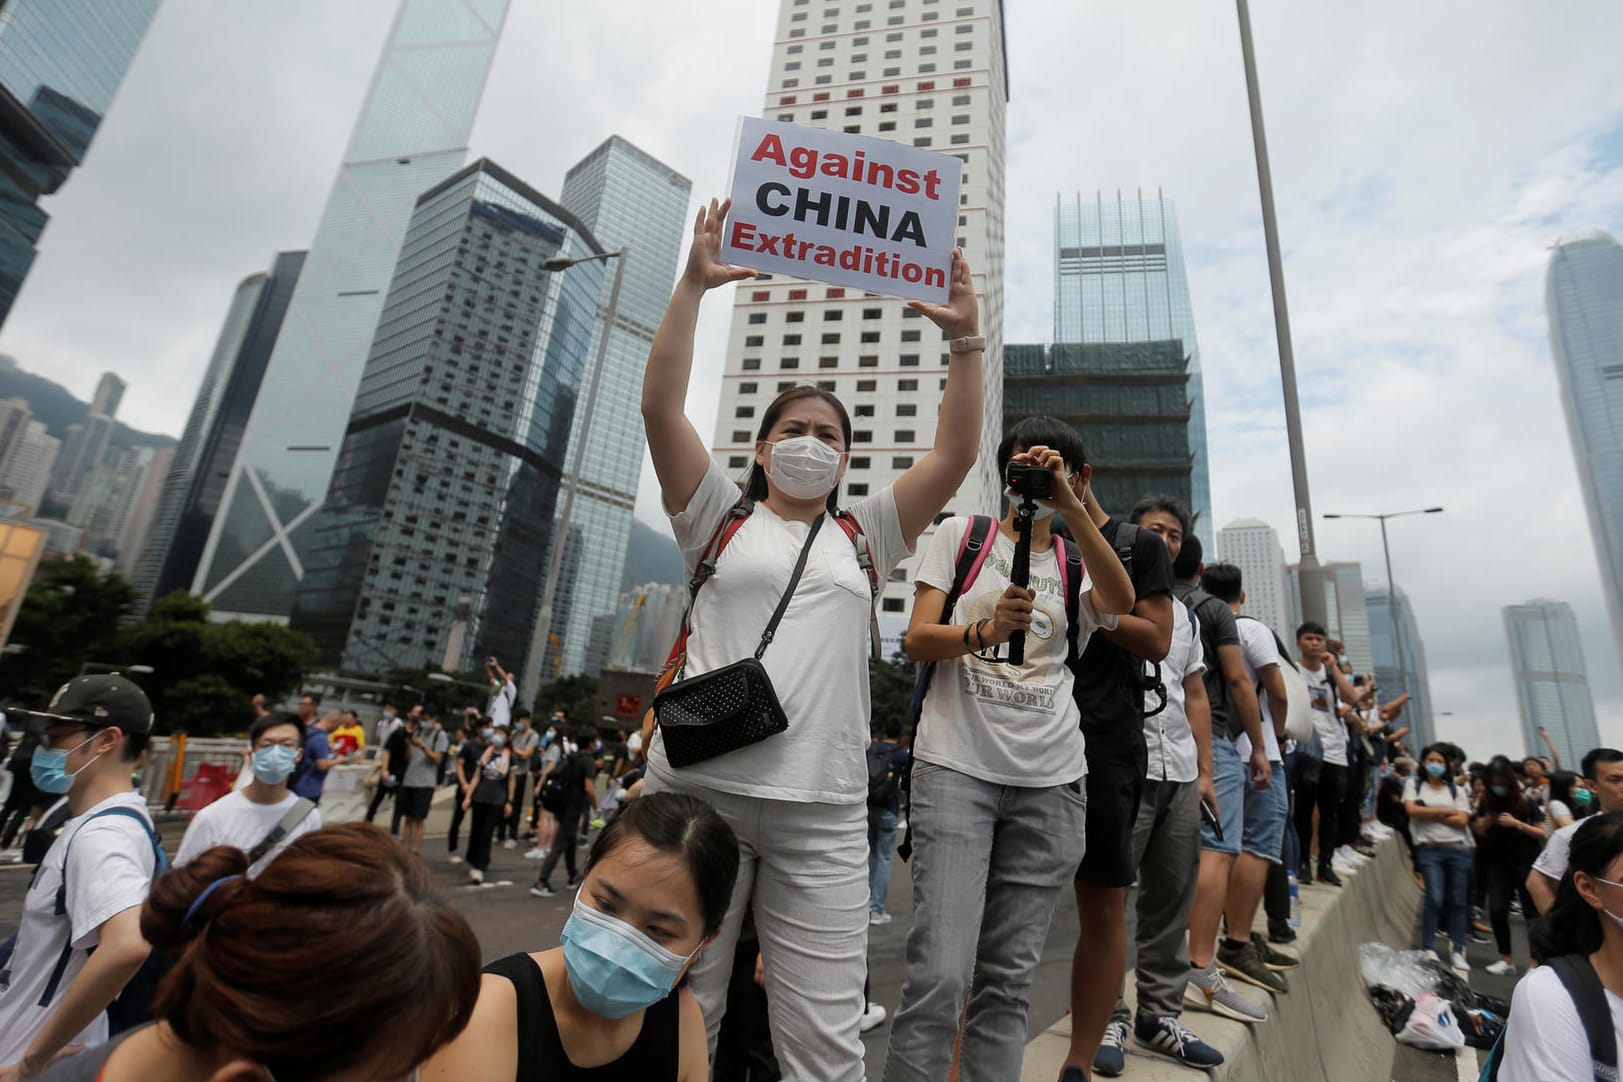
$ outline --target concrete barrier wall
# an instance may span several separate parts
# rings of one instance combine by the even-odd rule
[[[1390,1078],[1396,1043],[1369,1002],[1359,973],[1358,948],[1363,942],[1382,941],[1399,948],[1411,947],[1422,894],[1408,872],[1408,859],[1401,842],[1395,839],[1379,846],[1376,859],[1339,889],[1313,885],[1302,890],[1303,925],[1294,948],[1302,957],[1302,966],[1287,974],[1291,992],[1272,998],[1269,1022],[1250,1027],[1198,1011],[1187,1011],[1183,1022],[1224,1055],[1226,1062],[1209,1076],[1227,1082],[1266,1080],[1345,1082]],[[1054,1082],[1069,1046],[1069,1016],[1029,1043],[1021,1082]],[[1142,1053],[1130,1042],[1126,1077],[1140,1082],[1170,1082],[1192,1078],[1191,1070]],[[1268,992],[1237,983],[1245,995],[1268,999]]]

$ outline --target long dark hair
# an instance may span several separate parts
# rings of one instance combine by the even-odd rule
[[[808,398],[815,398],[832,406],[840,420],[845,451],[850,452],[853,434],[852,424],[846,408],[835,394],[813,384],[804,384],[789,388],[777,395],[764,411],[756,437],[757,442],[766,439],[786,408],[793,402]],[[758,462],[752,462],[744,493],[746,498],[758,502],[765,500],[769,493],[766,471]],[[838,512],[839,487],[837,483],[827,496],[827,508],[830,513]]]
[[[1548,912],[1529,926],[1529,938],[1533,958],[1543,961],[1570,954],[1589,955],[1599,950],[1604,940],[1602,921],[1606,918],[1579,894],[1575,881],[1575,872],[1582,872],[1593,878],[1608,878],[1608,871],[1619,856],[1623,856],[1623,811],[1594,815],[1583,822],[1572,834],[1567,870],[1557,888],[1555,898]]]
[[[679,856],[687,865],[700,900],[706,936],[720,928],[730,904],[740,861],[738,841],[731,827],[711,806],[696,798],[682,794],[663,792],[643,796],[631,803],[603,829],[590,852],[586,872],[625,843],[636,837],[658,852]]]
[[[1559,800],[1567,807],[1575,819],[1586,818],[1591,812],[1593,804],[1581,804],[1573,799],[1573,794],[1578,784],[1578,775],[1572,771],[1560,770],[1549,773],[1550,795],[1551,804]]]
[[[1484,795],[1484,810],[1492,815],[1507,811],[1519,818],[1525,818],[1528,808],[1528,803],[1516,776],[1513,764],[1505,755],[1494,756],[1483,770],[1483,778],[1486,789]],[[1508,790],[1502,798],[1491,790],[1496,781]]]

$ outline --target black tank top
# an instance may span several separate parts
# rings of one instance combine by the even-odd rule
[[[680,1060],[680,990],[673,990],[669,996],[646,1010],[641,1031],[632,1045],[619,1060],[597,1067],[585,1068],[574,1065],[566,1055],[540,966],[527,954],[518,953],[489,964],[484,971],[508,980],[516,988],[518,1064],[516,1082],[677,1082]]]

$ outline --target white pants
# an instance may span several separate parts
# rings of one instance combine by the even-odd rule
[[[735,830],[741,851],[738,877],[722,931],[690,972],[690,987],[703,1009],[712,1059],[725,1007],[734,954],[746,910],[752,909],[764,962],[773,1043],[785,1082],[863,1082],[863,1047],[859,1027],[864,1008],[869,903],[866,807],[862,804],[840,805],[778,801],[732,795],[682,780],[679,771],[649,771],[645,787],[647,792],[674,791],[697,797],[714,807]]]

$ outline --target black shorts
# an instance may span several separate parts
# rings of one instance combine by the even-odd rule
[[[422,821],[428,817],[434,791],[433,787],[406,787],[399,790],[398,796],[400,815],[406,819]]]
[[[1087,734],[1087,780],[1086,852],[1075,879],[1099,887],[1126,888],[1136,880],[1133,850],[1133,832],[1147,768],[1147,749],[1141,727],[1132,734]]]

